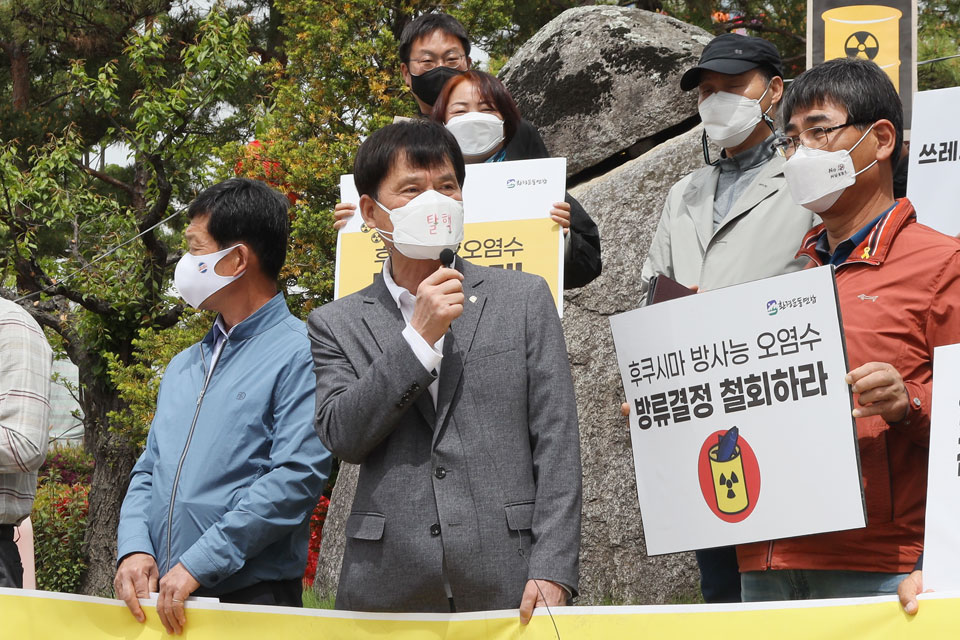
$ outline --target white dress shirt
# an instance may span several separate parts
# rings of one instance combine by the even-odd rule
[[[437,404],[438,383],[441,364],[444,337],[443,336],[432,346],[411,326],[410,322],[414,311],[416,300],[415,295],[397,284],[391,276],[390,259],[384,261],[382,273],[385,285],[400,310],[405,323],[405,327],[401,334],[407,342],[420,362],[427,371],[435,371],[437,376],[428,388],[435,409]]]

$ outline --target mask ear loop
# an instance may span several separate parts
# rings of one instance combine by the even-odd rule
[[[852,157],[850,154],[865,138],[872,130],[876,123],[873,123],[863,134],[860,138],[847,152],[848,156],[850,156],[851,162],[852,164]],[[855,178],[862,173],[866,171],[872,167],[877,164],[878,160],[876,158],[874,161],[862,169],[855,172],[853,177]]]
[[[775,106],[772,100],[770,106],[762,112],[762,120],[768,127],[775,136],[777,134],[775,122],[767,113]],[[758,100],[758,103],[762,101],[772,85],[772,78],[763,93]]]
[[[704,159],[705,163],[710,166],[716,166],[722,160],[719,158],[715,161],[711,161],[710,159],[706,132],[705,129],[702,133],[702,147]]]

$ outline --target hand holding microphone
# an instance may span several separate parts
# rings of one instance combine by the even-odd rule
[[[453,267],[454,253],[449,249],[444,249],[439,256],[443,265],[422,281],[417,290],[417,299],[410,325],[432,346],[444,335],[453,320],[461,315],[463,311],[464,296],[462,283],[463,275]]]

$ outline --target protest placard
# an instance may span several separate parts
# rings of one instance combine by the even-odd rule
[[[851,391],[844,380],[847,365],[832,267],[822,267],[680,298],[613,316],[611,322],[618,362],[630,412],[629,420],[646,548],[651,555],[863,527],[865,518]]]
[[[459,256],[477,265],[518,270],[540,275],[548,282],[559,312],[562,316],[563,268],[563,236],[558,225],[548,216],[553,203],[563,201],[565,193],[565,158],[544,159],[467,165],[465,182],[462,190],[465,220],[464,239],[458,252]],[[334,298],[344,297],[369,285],[380,271],[388,255],[379,236],[364,225],[359,213],[350,218],[338,235]],[[341,177],[341,201],[359,203],[359,198],[351,174]]]
[[[957,512],[960,501],[960,384],[960,345],[935,347],[928,471],[928,480],[924,540],[924,588],[942,591],[960,588],[960,517]]]
[[[917,84],[916,34],[917,30],[917,0],[809,0],[807,4],[807,48],[806,65],[808,69],[826,60],[845,57],[871,60],[887,73],[900,96],[904,112],[904,125],[909,135],[911,117],[914,107],[913,98]]]
[[[956,117],[957,107],[960,102],[960,87],[918,92],[915,97],[915,106],[908,172],[907,194],[917,211],[918,221],[949,235],[957,235],[960,231],[960,218],[956,204],[960,199],[960,122]]]

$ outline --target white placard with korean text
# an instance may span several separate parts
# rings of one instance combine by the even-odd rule
[[[627,402],[641,513],[647,551],[652,555],[863,527],[866,523],[851,392],[844,380],[847,364],[832,267],[826,266],[675,299],[613,316],[611,326]]]
[[[475,264],[529,272],[542,276],[548,283],[562,317],[564,240],[558,224],[552,221],[549,214],[553,204],[565,200],[566,158],[540,159],[467,165],[462,195],[464,204],[464,240],[458,252],[459,256]],[[366,228],[359,213],[352,216],[338,234],[334,298],[342,297],[369,285],[380,271],[387,254],[379,236]],[[352,175],[341,176],[341,202],[359,203],[359,198]]]
[[[957,116],[960,99],[960,87],[947,88],[920,92],[915,95],[908,173],[907,194],[917,212],[918,221],[941,232],[952,236],[960,233],[960,211],[956,205],[960,200],[960,120]]]
[[[927,500],[926,505],[923,574],[924,588],[939,591],[957,589],[960,584],[960,383],[960,345],[935,347],[929,452]]]

